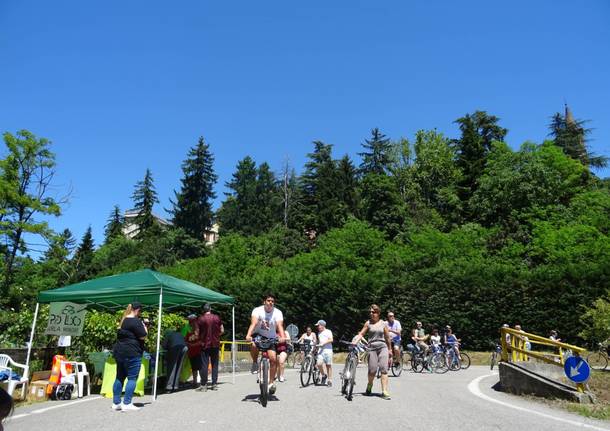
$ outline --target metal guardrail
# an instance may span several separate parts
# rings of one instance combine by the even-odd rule
[[[580,356],[587,350],[580,347],[557,341],[541,336],[510,328],[501,327],[502,361],[511,362],[527,361],[532,358],[563,368],[566,358],[573,355]],[[545,352],[535,351],[531,349],[531,344],[549,347],[556,350],[549,352]],[[581,383],[576,384],[578,392],[584,392],[585,386]]]

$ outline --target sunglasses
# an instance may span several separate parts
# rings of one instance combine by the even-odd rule
[[[377,314],[380,312],[374,310],[370,310],[370,313]]]

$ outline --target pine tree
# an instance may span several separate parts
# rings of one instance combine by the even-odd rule
[[[360,171],[363,176],[370,173],[381,174],[387,174],[392,163],[392,145],[389,138],[382,134],[378,128],[374,128],[371,132],[371,139],[366,141],[362,145],[365,150],[369,150],[357,154],[362,157],[362,162],[360,166]]]
[[[249,155],[237,163],[236,171],[232,175],[232,179],[224,185],[232,191],[225,193],[227,197],[218,212],[218,218],[221,230],[224,232],[238,232],[246,234],[252,234],[256,231],[257,191],[257,171],[255,161]]]
[[[113,210],[110,215],[105,226],[105,243],[109,242],[114,238],[121,236],[124,223],[124,218],[121,213],[118,205],[115,205]]]
[[[172,213],[174,226],[182,228],[195,239],[203,240],[206,231],[212,226],[213,220],[212,202],[217,197],[213,189],[218,178],[213,169],[214,158],[204,138],[200,137],[197,145],[189,150],[188,157],[182,164],[183,177],[181,181],[182,185],[179,193],[175,191],[175,202],[171,202],[173,206]]]
[[[256,235],[267,231],[279,222],[279,198],[277,192],[276,179],[274,173],[272,172],[268,163],[264,162],[258,166],[257,172],[256,195],[257,195],[255,220],[256,220]]]
[[[150,169],[147,169],[144,179],[136,184],[132,197],[134,203],[134,207],[138,214],[134,221],[138,227],[136,238],[142,238],[156,223],[153,214],[153,208],[155,204],[159,202],[157,194],[154,185],[154,181]]]
[[[339,200],[343,209],[342,214],[344,221],[350,216],[357,216],[359,204],[359,192],[358,187],[357,172],[355,167],[348,155],[346,155],[341,159],[339,161],[337,167],[337,183],[338,187],[337,192]]]
[[[77,281],[82,281],[88,279],[93,273],[92,263],[94,252],[94,242],[92,236],[92,230],[90,225],[82,237],[81,241],[74,254],[73,262],[76,272],[75,276]]]
[[[43,261],[50,262],[48,261],[62,262],[66,261],[73,250],[76,242],[70,230],[65,228],[62,233],[53,237],[51,240],[50,244],[44,255]]]
[[[587,137],[592,131],[584,127],[586,120],[575,120],[567,104],[565,107],[565,115],[557,113],[553,116],[551,124],[549,125],[550,131],[549,135],[553,137],[554,143],[564,151],[564,153],[573,159],[580,161],[585,167],[602,168],[608,166],[608,158],[603,156],[598,156],[590,152],[587,147]]]

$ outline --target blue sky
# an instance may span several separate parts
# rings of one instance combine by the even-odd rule
[[[152,170],[161,202],[156,211],[163,214],[182,174],[179,166],[200,135],[209,142],[216,159],[218,203],[238,160],[249,154],[259,163],[266,161],[277,171],[286,158],[300,171],[314,139],[333,144],[336,159],[346,153],[355,158],[372,127],[379,127],[389,138],[412,137],[418,129],[436,128],[452,137],[457,135],[454,119],[480,108],[500,117],[502,125],[510,130],[507,139],[515,149],[525,140],[542,141],[546,136],[550,116],[568,102],[577,118],[591,119],[593,151],[610,157],[610,2],[603,0],[580,2],[562,0],[493,2],[489,1],[315,1],[303,2],[275,1],[108,1],[101,2],[4,0],[0,2],[0,132],[24,129],[52,140],[57,159],[58,190],[73,186],[71,201],[60,218],[49,221],[56,230],[69,227],[79,239],[90,223],[97,243],[102,241],[104,224],[114,204],[129,209],[133,188],[148,167]],[[610,170],[597,173],[605,178]]]

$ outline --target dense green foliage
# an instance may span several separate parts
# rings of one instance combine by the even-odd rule
[[[237,336],[245,335],[251,309],[259,304],[263,292],[274,291],[288,323],[295,323],[301,328],[323,317],[337,336],[350,338],[363,324],[369,304],[377,303],[385,310],[393,309],[406,330],[421,319],[429,329],[450,323],[469,348],[488,348],[503,323],[520,324],[527,331],[542,334],[557,328],[564,340],[578,343],[608,336],[610,272],[610,182],[595,177],[591,155],[572,154],[560,129],[551,129],[554,139],[538,144],[527,142],[515,150],[504,142],[507,132],[497,117],[478,110],[457,120],[461,135],[451,140],[435,130],[419,131],[412,142],[403,137],[393,142],[377,129],[362,143],[362,161],[358,169],[348,155],[334,159],[331,145],[317,140],[300,177],[287,164],[277,176],[264,161],[258,165],[248,156],[239,161],[216,219],[221,226],[221,239],[212,247],[205,247],[200,236],[203,224],[189,216],[178,222],[180,212],[174,212],[174,227],[160,228],[150,217],[156,196],[150,171],[136,189],[133,206],[140,211],[141,234],[131,240],[118,233],[124,223],[116,207],[108,221],[105,243],[95,250],[86,232],[75,252],[70,230],[48,236],[50,246],[38,260],[18,252],[10,287],[16,316],[6,311],[0,321],[1,342],[22,344],[24,333],[21,323],[38,292],[82,279],[151,267],[236,297]],[[79,342],[83,348],[99,349],[111,342],[117,316],[91,312],[86,325],[93,338]],[[204,192],[190,193],[199,146],[191,150],[183,168],[185,176],[174,209],[190,214],[197,205],[189,196],[204,197]],[[176,314],[162,323],[171,326],[182,318]],[[7,190],[8,172],[3,164],[3,190]],[[225,321],[229,321],[229,309],[218,308]],[[560,115],[561,124],[573,124]]]

